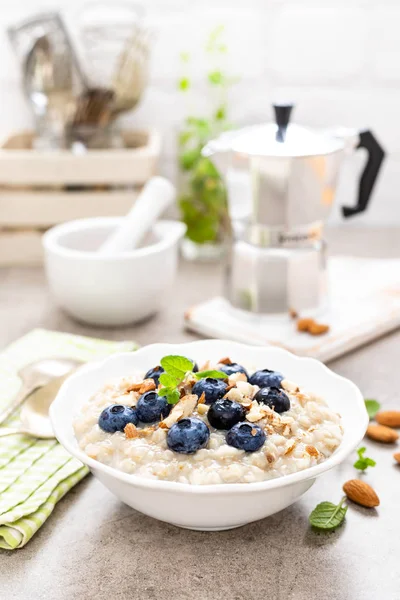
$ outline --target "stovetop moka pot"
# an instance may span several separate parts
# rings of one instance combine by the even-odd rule
[[[326,264],[323,225],[330,212],[335,196],[340,167],[348,150],[363,148],[368,152],[368,158],[360,178],[356,206],[342,206],[343,216],[347,218],[366,210],[385,154],[372,132],[341,129],[331,132],[321,132],[289,123],[293,105],[274,105],[276,122],[258,125],[223,134],[218,138],[209,142],[203,149],[203,155],[210,157],[226,180],[232,226],[232,236],[226,273],[226,297],[234,307],[255,313],[271,315],[293,311],[303,314],[313,314],[326,305]]]

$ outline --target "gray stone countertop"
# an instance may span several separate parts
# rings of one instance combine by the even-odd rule
[[[322,500],[339,501],[344,481],[357,475],[350,460],[321,477],[299,502],[272,517],[235,530],[212,533],[188,531],[153,520],[124,505],[91,476],[79,484],[57,505],[52,516],[25,548],[12,552],[0,551],[1,598],[24,600],[118,600],[187,600],[291,600],[400,600],[400,467],[396,466],[392,457],[394,449],[367,440],[368,452],[378,463],[365,477],[378,492],[382,506],[371,511],[351,504],[344,527],[331,534],[316,534],[308,527],[308,514]],[[221,279],[219,265],[182,265],[174,291],[163,311],[151,320],[130,328],[107,330],[94,329],[75,323],[55,307],[47,293],[43,271],[39,268],[12,268],[0,270],[0,347],[4,346],[33,328],[40,327],[114,339],[134,339],[141,344],[163,341],[185,341],[197,338],[182,329],[182,314],[189,306],[218,293]],[[366,397],[377,398],[386,407],[399,408],[400,335],[397,331],[330,363],[332,369],[355,382]],[[329,232],[331,252],[367,256],[400,257],[400,231],[395,229],[361,229],[346,226]]]

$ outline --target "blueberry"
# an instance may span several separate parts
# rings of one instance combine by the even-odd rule
[[[192,359],[190,358],[187,359],[190,360],[193,364],[192,372],[198,372],[199,370],[198,364]]]
[[[205,447],[210,437],[210,432],[207,426],[202,420],[190,417],[188,418],[184,418],[172,425],[167,434],[167,444],[170,450],[185,454],[192,454],[201,448]]]
[[[276,387],[266,387],[260,389],[255,395],[253,399],[260,403],[266,404],[267,405],[278,413],[282,413],[290,410],[290,400],[284,391]]]
[[[258,425],[245,422],[240,422],[233,426],[228,432],[226,436],[226,443],[238,449],[244,450],[247,452],[254,452],[260,449],[266,440],[266,434]]]
[[[223,380],[214,378],[206,377],[196,382],[192,389],[192,393],[197,395],[200,399],[200,397],[204,391],[205,396],[205,400],[206,404],[211,404],[222,397],[226,393],[227,385]]]
[[[162,373],[164,373],[164,369],[160,366],[157,366],[147,371],[144,378],[147,379],[153,379],[153,380],[158,387],[159,384],[159,378]]]
[[[231,363],[227,364],[223,364],[219,365],[218,370],[219,370],[225,373],[229,376],[236,373],[242,373],[246,375],[246,376],[248,380],[248,374],[245,368],[242,366],[236,363]]]
[[[281,382],[285,377],[279,372],[266,369],[256,371],[250,376],[249,381],[252,385],[256,385],[261,388],[270,387],[274,387],[281,388]]]
[[[231,401],[227,399],[219,399],[212,404],[209,409],[207,415],[210,424],[217,429],[229,429],[239,422],[244,420],[246,415],[246,411],[244,407],[237,402]]]
[[[100,415],[98,422],[100,429],[109,433],[114,433],[117,431],[123,431],[126,425],[130,423],[137,425],[138,421],[138,417],[135,409],[124,405],[114,404],[104,409]]]
[[[136,406],[138,420],[144,423],[155,423],[168,415],[173,405],[169,405],[165,397],[159,395],[153,391],[149,391],[140,396]]]

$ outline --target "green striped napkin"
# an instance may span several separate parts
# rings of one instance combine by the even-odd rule
[[[57,502],[77,483],[88,473],[87,467],[67,453],[56,440],[42,440],[19,434],[0,439],[0,548],[10,549],[21,548],[26,544],[51,514]],[[37,329],[31,332],[8,347],[0,356],[0,409],[6,406],[21,385],[17,373],[24,365],[42,358],[62,356],[79,359],[84,361],[102,358],[111,353],[134,350],[137,346],[132,342],[114,342]],[[19,422],[18,414],[14,414],[3,425],[14,426]]]

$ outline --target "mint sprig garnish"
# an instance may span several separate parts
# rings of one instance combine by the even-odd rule
[[[176,404],[180,398],[180,393],[178,387],[184,380],[188,373],[192,373],[194,366],[194,362],[182,356],[176,355],[169,355],[161,358],[161,365],[164,370],[159,379],[162,386],[158,393],[160,396],[164,396],[169,404]]]
[[[342,506],[346,498],[344,496],[338,505],[326,501],[317,505],[311,513],[309,517],[309,522],[314,528],[326,531],[331,531],[337,528],[344,522],[347,510],[347,506]]]
[[[375,416],[379,411],[381,407],[381,405],[377,400],[373,399],[365,399],[365,406],[370,419],[373,419]]]
[[[357,469],[364,471],[369,467],[373,467],[376,466],[376,461],[368,457],[365,457],[364,454],[366,451],[366,447],[362,447],[357,450],[358,457],[359,457],[357,461],[355,462],[353,466]]]
[[[203,370],[205,371],[201,371],[194,373],[194,374],[197,379],[207,378],[207,377],[219,379],[224,379],[228,378],[227,374],[221,371],[213,370]]]
[[[176,404],[180,398],[178,387],[185,379],[188,374],[194,375],[198,379],[209,377],[224,379],[228,376],[221,371],[213,370],[207,370],[194,373],[193,370],[195,363],[187,358],[179,355],[169,355],[162,358],[160,362],[164,372],[160,376],[159,380],[162,386],[158,393],[160,396],[164,396],[169,404]]]
[[[177,355],[169,355],[161,358],[161,365],[165,372],[170,375],[175,377],[181,382],[185,377],[187,372],[192,372],[194,367],[194,362],[185,357]]]

